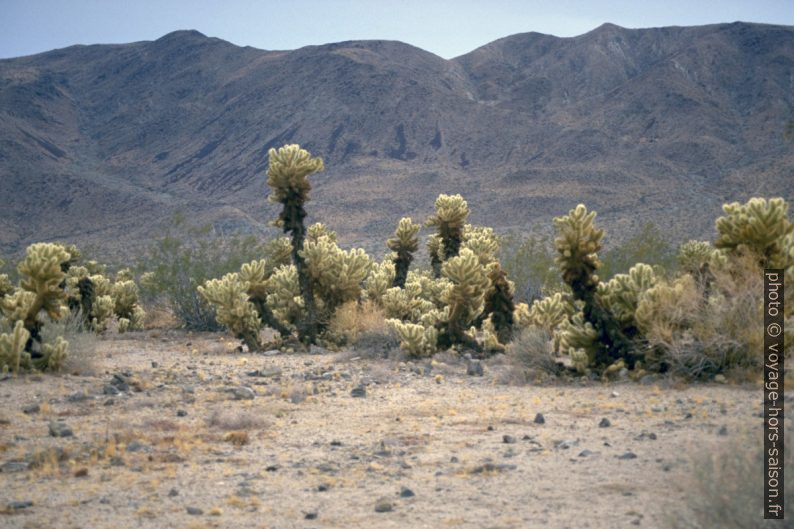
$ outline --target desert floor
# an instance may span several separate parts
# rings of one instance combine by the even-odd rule
[[[341,353],[245,354],[234,350],[235,343],[219,334],[189,334],[177,331],[149,331],[99,339],[93,375],[21,375],[0,380],[0,521],[3,528],[239,527],[246,528],[336,527],[391,528],[575,528],[666,527],[670,511],[685,502],[695,455],[718,450],[743,437],[761,440],[761,387],[712,384],[687,384],[663,379],[652,383],[590,381],[505,385],[505,363],[485,361],[485,376],[467,376],[465,362],[451,357],[410,362],[380,358],[364,349]]]

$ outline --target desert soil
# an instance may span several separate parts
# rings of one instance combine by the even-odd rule
[[[232,341],[219,335],[158,331],[103,338],[97,343],[96,368],[92,375],[19,375],[0,382],[0,526],[10,528],[235,527],[246,528],[336,527],[391,528],[578,528],[665,527],[670,507],[684,502],[692,472],[692,454],[713,450],[749,432],[760,439],[761,389],[717,384],[598,382],[504,385],[506,364],[486,361],[484,376],[468,376],[465,361],[452,358],[411,362],[378,358],[369,351],[262,354],[236,352]]]

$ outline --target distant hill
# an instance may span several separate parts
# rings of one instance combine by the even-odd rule
[[[266,226],[277,210],[266,202],[267,149],[296,142],[324,158],[327,170],[315,177],[309,219],[326,221],[346,243],[382,251],[384,238],[403,214],[424,220],[438,192],[462,193],[471,204],[473,221],[508,230],[551,225],[551,219],[581,202],[598,211],[603,224],[618,238],[653,220],[673,239],[711,236],[721,203],[757,195],[794,197],[794,142],[784,139],[785,124],[794,117],[794,27],[736,23],[695,27],[674,27],[632,30],[608,24],[575,38],[561,38],[535,33],[510,35],[450,61],[395,41],[351,41],[284,51],[267,51],[242,47],[192,31],[176,31],[155,41],[116,45],[77,46],[0,62],[0,253],[16,252],[34,240],[59,240],[101,244],[111,252],[130,253],[158,234],[176,211],[229,232],[276,233]]]

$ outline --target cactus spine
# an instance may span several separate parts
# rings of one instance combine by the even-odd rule
[[[418,248],[418,240],[417,235],[421,226],[417,224],[413,223],[410,217],[405,217],[400,220],[393,237],[387,240],[387,245],[393,253],[392,259],[394,263],[395,273],[393,287],[404,287],[410,265],[413,259],[413,252],[416,252]]]
[[[596,297],[599,279],[596,273],[601,264],[596,253],[601,250],[604,231],[594,226],[595,212],[588,212],[586,207],[581,204],[564,216],[555,218],[554,222],[559,234],[555,241],[555,246],[558,254],[555,259],[562,273],[563,280],[570,286],[575,299],[583,302],[582,321],[575,328],[588,326],[587,331],[581,336],[595,336],[589,356],[594,367],[601,368],[608,367],[620,358],[625,358],[631,368],[637,359],[633,355],[631,341],[624,333],[621,325],[610,312]],[[574,350],[580,351],[586,347],[575,347]]]
[[[318,157],[312,157],[308,151],[301,149],[298,145],[292,144],[276,149],[269,149],[269,163],[267,183],[272,189],[269,200],[274,203],[280,203],[283,207],[278,220],[284,232],[290,234],[292,244],[291,257],[297,271],[299,285],[303,298],[306,317],[300,324],[298,330],[299,338],[306,343],[317,343],[317,315],[311,283],[305,260],[302,254],[306,232],[304,221],[306,214],[304,205],[308,200],[308,194],[311,188],[308,175],[324,170],[323,160]]]

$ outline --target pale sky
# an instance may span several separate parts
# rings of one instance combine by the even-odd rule
[[[174,30],[191,29],[241,45],[265,49],[295,49],[303,46],[348,40],[375,39],[401,40],[446,58],[458,56],[496,39],[513,34],[533,31],[564,37],[579,35],[607,22],[630,28],[677,25],[682,26],[739,21],[794,25],[794,0],[629,0],[603,1],[469,0],[225,0],[0,0],[0,58],[28,55],[76,44],[121,43],[156,39]]]

